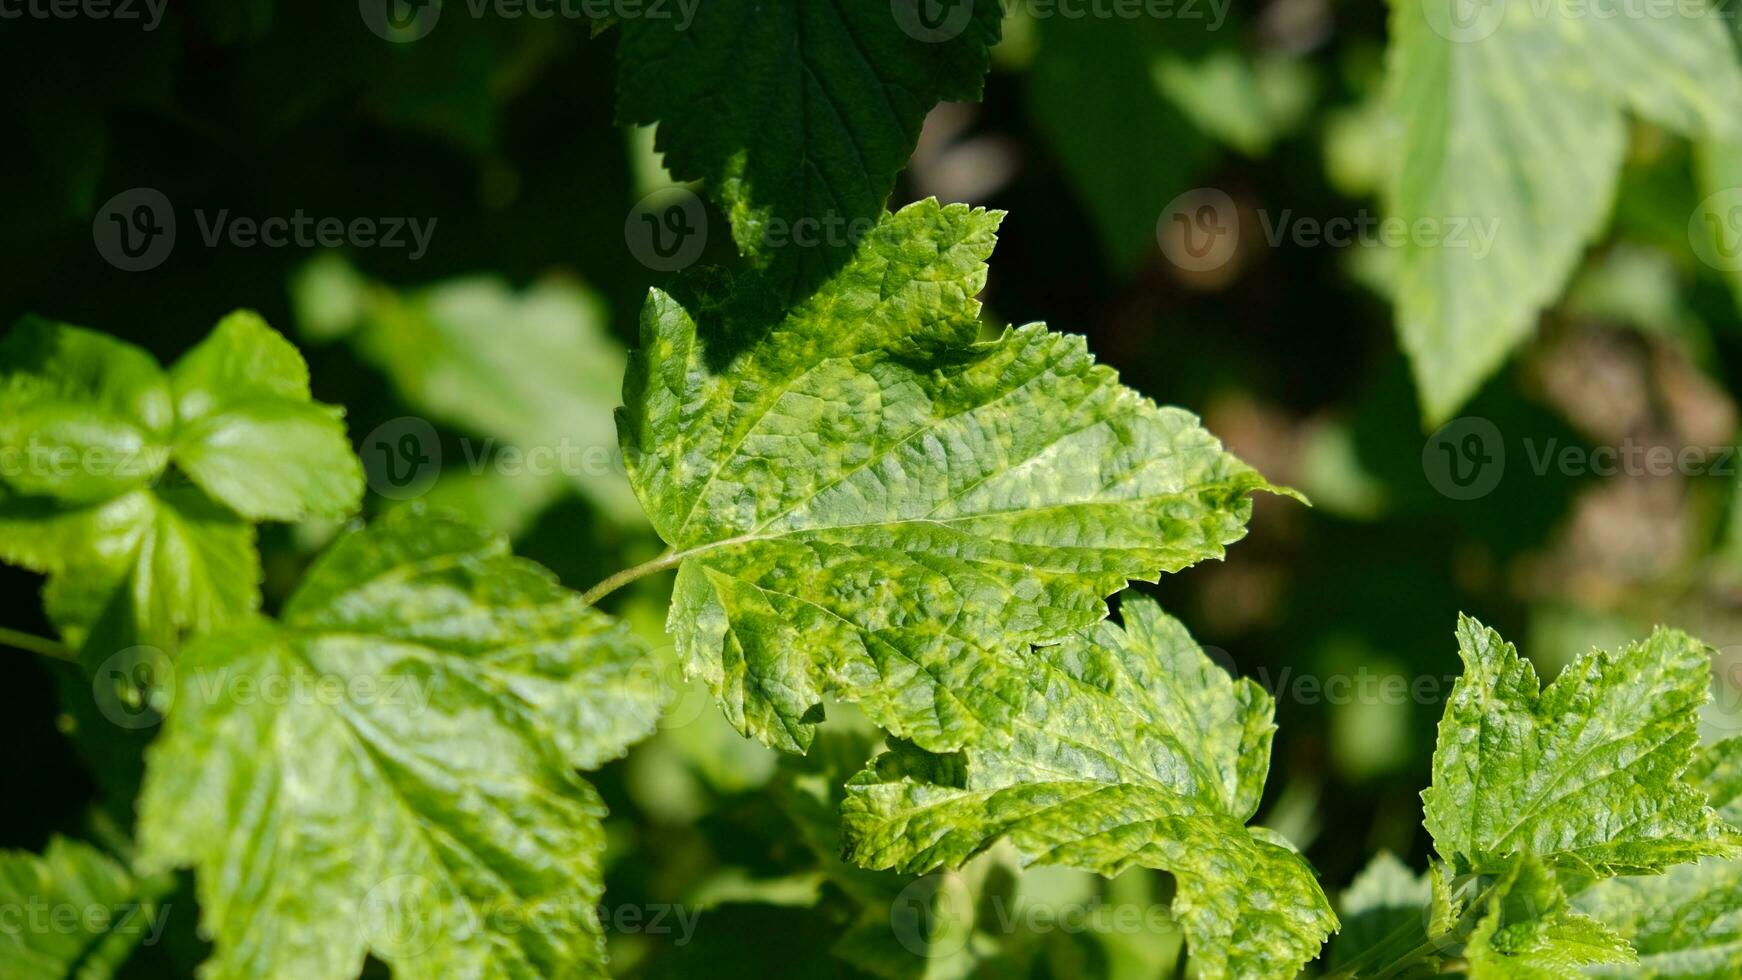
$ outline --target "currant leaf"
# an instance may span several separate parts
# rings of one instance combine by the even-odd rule
[[[387,962],[398,976],[604,976],[604,946],[596,909],[602,890],[603,804],[573,768],[597,765],[652,729],[665,696],[656,672],[637,669],[647,654],[626,628],[581,603],[538,566],[512,557],[499,539],[412,506],[338,542],[311,571],[277,623],[257,618],[190,644],[176,665],[179,681],[162,737],[151,746],[140,808],[140,864],[149,871],[193,866],[206,930],[215,940],[207,977],[296,976],[316,979],[357,976],[367,952]]]
[[[306,367],[297,351],[250,312],[231,315],[167,373],[144,350],[94,331],[33,318],[21,320],[0,347],[0,557],[49,576],[44,598],[51,618],[70,644],[81,646],[99,617],[118,611],[108,653],[138,642],[172,649],[184,635],[207,631],[258,608],[260,571],[250,518],[293,519],[313,515],[338,516],[358,506],[362,472],[348,445],[339,410],[310,401]]]
[[[86,843],[55,837],[42,855],[0,850],[0,907],[9,910],[11,921],[0,932],[0,974],[11,980],[103,980],[114,976],[140,942],[155,938],[161,922],[153,892],[113,859]]]
[[[1582,3],[1496,4],[1469,13],[1450,2],[1393,1],[1389,72],[1391,112],[1401,123],[1389,208],[1408,228],[1437,228],[1432,234],[1412,234],[1403,249],[1396,287],[1396,326],[1413,368],[1424,412],[1431,422],[1449,417],[1534,329],[1538,315],[1565,287],[1582,253],[1606,222],[1622,162],[1628,110],[1692,137],[1742,136],[1742,72],[1723,18],[1706,2],[1680,5],[1664,16],[1609,17]]]
[[[1245,827],[1257,806],[1269,764],[1273,702],[1254,682],[1234,680],[1204,654],[1180,624],[1147,599],[1129,598],[1121,605],[1125,628],[1104,623],[1034,651],[1007,737],[940,756],[900,742],[850,783],[842,816],[847,857],[863,866],[917,872],[959,864],[1000,838],[1009,839],[1025,864],[1059,864],[1110,875],[1136,864],[1171,872],[1178,882],[1173,912],[1185,930],[1192,962],[1202,977],[1293,977],[1338,924],[1311,870],[1300,855],[1273,834]]]
[[[974,0],[946,5],[942,19],[932,20],[938,6],[926,0],[862,3],[851,0],[725,0],[695,5],[693,22],[642,17],[621,20],[617,117],[623,124],[659,124],[656,147],[676,180],[703,180],[728,217],[739,251],[781,269],[783,281],[815,282],[843,260],[861,231],[875,224],[900,172],[913,152],[925,115],[937,102],[978,99],[992,46],[1000,37],[1003,9],[998,0]]]
[[[838,275],[789,312],[753,277],[733,281],[721,306],[654,291],[642,313],[642,348],[631,356],[619,426],[631,481],[679,569],[668,627],[689,669],[703,676],[738,730],[790,751],[808,746],[824,696],[860,703],[877,724],[928,749],[944,751],[1009,726],[1028,680],[1027,643],[1055,641],[1106,616],[1103,599],[1134,579],[1216,558],[1244,533],[1252,491],[1282,492],[1230,454],[1185,411],[1155,406],[1090,358],[1082,339],[1031,324],[978,344],[978,292],[1000,215],[926,200],[885,219]]]
[[[1709,653],[1702,644],[1679,632],[1662,629],[1614,654],[1594,650],[1578,658],[1546,689],[1541,689],[1534,668],[1495,632],[1463,616],[1456,631],[1466,673],[1455,683],[1439,727],[1431,787],[1423,793],[1427,827],[1439,852],[1458,873],[1502,874],[1514,867],[1516,855],[1531,855],[1550,868],[1597,877],[1658,872],[1672,865],[1733,850],[1732,834],[1704,803],[1704,794],[1683,780],[1697,742],[1697,710],[1708,697]]]
[[[1612,927],[1638,951],[1638,962],[1612,971],[1597,971],[1651,980],[1722,980],[1742,974],[1742,921],[1738,921],[1735,908],[1742,903],[1742,860],[1707,858],[1697,863],[1672,868],[1665,875],[1619,878],[1599,882],[1574,897],[1574,904],[1582,911]],[[1733,825],[1742,810],[1742,738],[1733,738],[1701,750],[1687,778],[1708,795],[1710,804]]]

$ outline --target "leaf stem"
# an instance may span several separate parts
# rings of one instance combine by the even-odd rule
[[[1468,920],[1483,914],[1487,901],[1498,885],[1491,883],[1485,887],[1467,904],[1454,921],[1452,928],[1443,933],[1427,936],[1423,941],[1392,958],[1381,967],[1368,973],[1369,962],[1383,955],[1387,946],[1417,926],[1415,922],[1406,922],[1341,968],[1323,976],[1321,980],[1348,980],[1356,977],[1377,980],[1392,977],[1423,959],[1445,949],[1452,944]]]
[[[22,651],[72,663],[76,663],[78,659],[76,653],[64,645],[54,640],[0,626],[0,645],[9,646]]]
[[[597,605],[599,600],[622,586],[647,575],[674,567],[694,551],[678,552],[669,549],[657,558],[618,572],[608,577],[583,593],[582,598],[587,605]]]

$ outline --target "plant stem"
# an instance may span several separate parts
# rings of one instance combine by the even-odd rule
[[[0,626],[0,645],[9,646],[22,651],[68,662],[76,663],[78,658],[74,651],[54,640],[6,628]]]
[[[596,605],[600,599],[626,584],[647,575],[674,567],[692,552],[677,552],[668,550],[655,559],[618,572],[608,577],[583,593],[582,598],[587,605]]]
[[[1464,908],[1449,931],[1438,935],[1428,936],[1421,942],[1389,960],[1382,967],[1369,971],[1369,963],[1393,941],[1414,927],[1415,923],[1406,923],[1341,968],[1323,976],[1321,980],[1348,980],[1352,978],[1379,980],[1393,976],[1423,959],[1451,946],[1467,920],[1481,915],[1496,885],[1490,884],[1478,893]]]

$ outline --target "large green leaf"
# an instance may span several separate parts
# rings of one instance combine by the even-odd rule
[[[1611,971],[1616,975],[1640,978],[1676,978],[1680,980],[1727,980],[1742,974],[1742,923],[1736,912],[1742,905],[1742,861],[1708,858],[1696,864],[1679,866],[1660,876],[1619,878],[1598,883],[1574,897],[1577,908],[1612,927],[1638,951],[1639,962]],[[1708,794],[1711,805],[1733,821],[1742,802],[1742,785],[1738,785],[1738,772],[1742,770],[1742,739],[1735,738],[1703,749],[1689,773],[1689,779]]]
[[[338,410],[310,401],[306,367],[297,351],[250,312],[232,314],[166,374],[146,351],[97,332],[32,318],[22,320],[0,346],[0,557],[49,576],[45,596],[48,612],[69,643],[81,645],[100,616],[111,615],[112,645],[91,657],[141,642],[169,649],[185,634],[204,632],[257,608],[260,569],[249,518],[295,519],[310,515],[340,516],[358,505],[362,472],[349,448]]]
[[[9,913],[0,934],[0,974],[11,980],[105,980],[114,975],[138,944],[158,939],[162,923],[150,889],[144,888],[124,867],[90,845],[57,837],[51,840],[44,855],[10,851],[0,852],[0,907]]]
[[[1306,862],[1275,835],[1245,827],[1258,804],[1269,762],[1273,701],[1251,680],[1234,681],[1203,653],[1182,627],[1146,598],[1123,602],[1124,629],[1104,623],[1033,651],[1021,692],[1010,692],[1017,711],[1004,738],[940,756],[900,743],[849,784],[843,834],[848,858],[868,867],[921,871],[959,864],[1001,837],[1011,841],[1025,863],[1060,864],[1111,875],[1133,864],[1169,871],[1179,880],[1174,904],[1200,977],[1293,977],[1338,923]]]
[[[1563,291],[1585,247],[1605,223],[1622,161],[1627,109],[1691,136],[1742,134],[1742,75],[1723,21],[1702,1],[1644,12],[1574,2],[1467,4],[1453,0],[1393,0],[1390,64],[1392,111],[1402,124],[1389,208],[1412,232],[1403,252],[1396,293],[1398,330],[1413,367],[1424,411],[1431,421],[1449,417],[1532,331],[1539,312]],[[1492,248],[1484,250],[1473,233],[1483,225],[1492,232]]]
[[[657,146],[671,175],[680,180],[704,180],[728,217],[739,249],[812,283],[845,258],[853,239],[874,224],[916,143],[925,114],[939,101],[978,98],[990,48],[999,39],[1003,9],[998,0],[893,0],[718,0],[694,5],[693,24],[680,18],[628,17],[620,22],[617,118],[625,124],[659,124]]]
[[[1705,802],[1704,794],[1680,778],[1691,762],[1697,739],[1697,709],[1708,698],[1708,649],[1683,633],[1662,629],[1614,654],[1594,650],[1578,658],[1544,690],[1532,666],[1494,631],[1461,616],[1457,633],[1465,672],[1453,688],[1439,727],[1431,787],[1423,793],[1427,827],[1439,852],[1459,873],[1506,874],[1516,855],[1531,855],[1550,868],[1601,877],[1658,872],[1672,865],[1731,851],[1730,833]]]
[[[679,567],[669,627],[689,668],[705,678],[736,727],[773,745],[796,750],[808,745],[824,696],[859,702],[876,723],[929,749],[946,750],[1009,725],[1028,679],[1027,643],[1055,641],[1106,616],[1103,599],[1127,583],[1217,556],[1244,533],[1252,491],[1274,489],[1179,409],[1157,407],[1096,364],[1081,339],[1031,324],[978,344],[978,293],[1000,215],[926,200],[887,218],[836,276],[790,311],[751,277],[732,282],[726,304],[653,292],[642,314],[642,347],[631,359],[619,424],[632,484]]]
[[[353,977],[371,952],[403,976],[603,976],[603,939],[595,909],[601,895],[602,803],[572,768],[597,765],[652,728],[664,696],[655,672],[636,669],[646,653],[629,632],[558,586],[546,571],[509,555],[504,541],[410,507],[340,541],[313,569],[286,607],[282,626],[259,618],[191,644],[176,665],[180,680],[164,733],[151,748],[140,808],[141,865],[149,869],[193,866],[206,930],[215,938],[207,977]]]

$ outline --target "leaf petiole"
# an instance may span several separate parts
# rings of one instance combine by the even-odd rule
[[[692,552],[679,552],[669,549],[658,557],[649,561],[615,573],[595,585],[582,594],[583,601],[590,606],[597,605],[598,601],[617,589],[635,580],[656,572],[674,567]]]
[[[67,662],[76,663],[78,659],[76,653],[57,641],[23,632],[0,627],[0,645],[9,646],[22,651]]]

